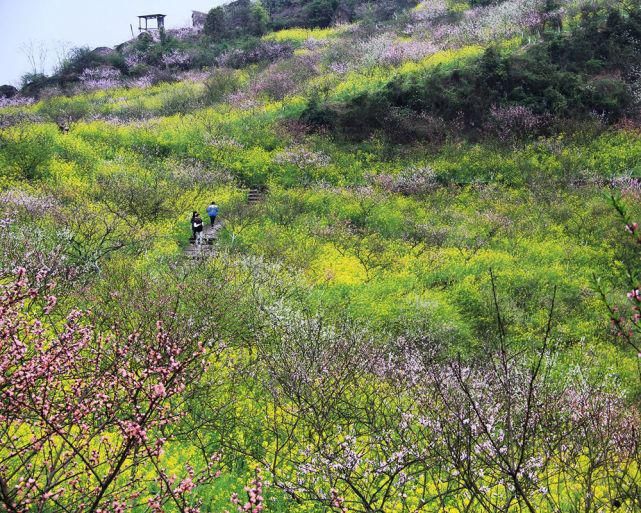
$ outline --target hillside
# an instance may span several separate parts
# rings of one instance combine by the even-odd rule
[[[211,11],[202,27],[142,35],[113,49],[76,49],[52,76],[29,76],[20,91],[0,89],[0,426],[0,509],[15,512],[217,511],[494,512],[614,512],[639,510],[641,306],[638,221],[641,216],[641,10],[635,3],[610,0],[456,0],[361,2],[354,0],[241,0]],[[193,245],[190,218],[195,210],[209,223],[205,209],[211,202],[220,206],[216,223],[204,230],[207,245]]]

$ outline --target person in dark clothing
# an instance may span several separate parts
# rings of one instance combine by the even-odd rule
[[[190,222],[190,224],[192,231],[192,238],[195,242],[196,236],[196,231],[194,226],[194,222],[198,214],[195,210],[192,214]]]
[[[193,238],[196,244],[202,244],[203,238],[203,222],[201,216],[197,212],[193,212],[191,220],[191,225]]]

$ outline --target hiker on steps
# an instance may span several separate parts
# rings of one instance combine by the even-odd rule
[[[194,227],[194,221],[198,214],[198,213],[194,211],[192,214],[190,221],[190,225],[192,230],[192,238],[194,241],[196,237],[196,233]]]
[[[196,245],[201,245],[203,240],[203,222],[200,216],[197,212],[193,212],[192,217],[191,223],[192,231],[195,241]]]
[[[214,226],[216,218],[218,214],[219,208],[217,204],[213,201],[212,202],[209,206],[208,206],[206,210],[209,217],[210,218],[211,226]]]

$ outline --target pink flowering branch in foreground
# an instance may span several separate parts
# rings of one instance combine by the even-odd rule
[[[237,511],[241,513],[259,513],[265,509],[264,505],[263,488],[263,480],[260,468],[255,468],[255,476],[249,485],[244,488],[247,495],[247,500],[243,505],[237,493],[232,494],[231,501],[236,507]]]
[[[52,288],[29,282],[27,270],[19,267],[13,279],[0,286],[0,510],[15,513],[30,511],[100,512],[139,511],[196,513],[200,509],[193,490],[216,476],[214,468],[216,461],[204,462],[202,472],[186,467],[184,477],[171,476],[163,466],[162,451],[172,437],[172,425],[180,418],[182,396],[187,386],[203,373],[207,356],[204,347],[194,340],[178,334],[158,320],[155,333],[138,332],[123,334],[116,327],[108,333],[98,333],[91,322],[92,313],[73,310],[57,322],[52,315],[59,308]]]
[[[638,353],[640,362],[638,370],[641,380],[641,342],[639,338],[641,334],[641,271],[636,264],[641,248],[641,231],[637,222],[632,221],[624,205],[618,197],[612,196],[611,200],[624,225],[624,230],[628,237],[626,248],[630,254],[626,260],[630,260],[625,266],[627,270],[627,278],[629,289],[627,293],[627,303],[620,305],[611,304],[603,290],[599,289],[601,297],[609,312],[612,329],[616,337],[623,341]]]

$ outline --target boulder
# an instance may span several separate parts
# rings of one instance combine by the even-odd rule
[[[107,57],[115,53],[115,52],[116,51],[111,48],[107,47],[98,47],[90,52],[94,55],[100,57]]]
[[[18,89],[13,86],[9,85],[1,85],[0,88],[0,97],[12,98],[14,96],[18,93]]]

